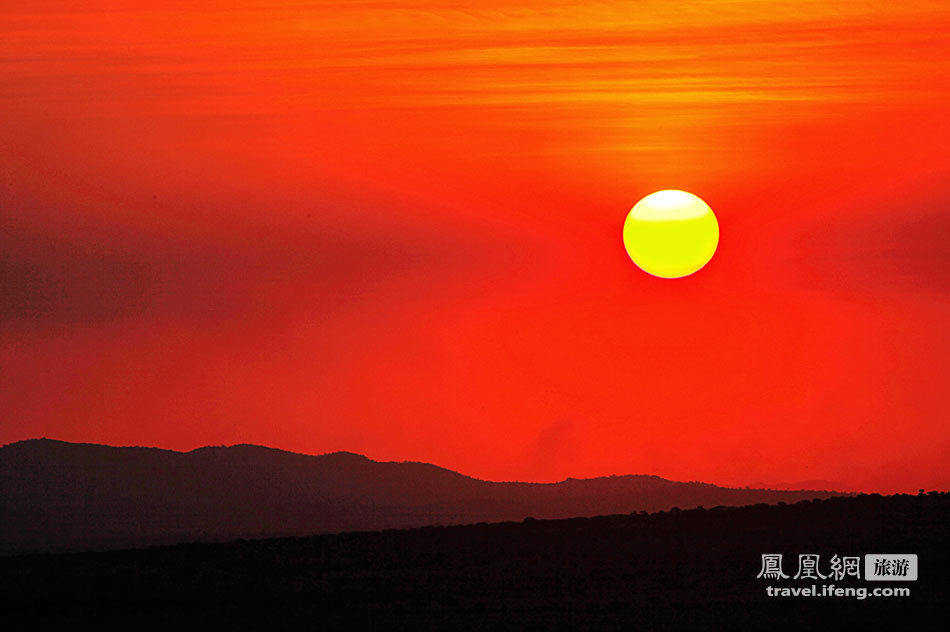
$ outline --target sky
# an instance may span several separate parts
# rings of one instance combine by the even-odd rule
[[[950,275],[950,7],[945,0],[870,1],[672,0],[615,1],[243,0],[5,0],[0,28],[0,444],[33,437],[186,450],[209,444],[254,443],[314,454],[346,449],[380,460],[420,460],[486,479],[541,481],[630,472],[740,486],[824,479],[867,491],[949,487]],[[684,280],[653,279],[630,263],[620,237],[629,207],[649,192],[669,188],[691,191],[709,203],[720,221],[720,246],[709,266]]]

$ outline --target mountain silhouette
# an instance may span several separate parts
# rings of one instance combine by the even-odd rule
[[[215,541],[422,526],[589,516],[646,511],[787,502],[832,496],[834,492],[726,488],[698,482],[677,482],[650,475],[629,475],[567,480],[554,483],[488,482],[429,464],[416,462],[378,462],[354,453],[341,452],[312,456],[252,445],[206,447],[187,452],[138,447],[115,447],[35,438],[0,447],[0,553],[12,553],[119,548],[192,541]]]
[[[822,479],[811,479],[802,481],[786,482],[777,482],[767,483],[757,482],[750,485],[750,487],[757,488],[766,488],[776,490],[800,490],[804,489],[813,490],[824,490],[842,492],[850,492],[854,491],[854,487],[845,482]]]

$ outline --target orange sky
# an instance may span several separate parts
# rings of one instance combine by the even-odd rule
[[[753,0],[602,2],[289,2],[5,0],[0,30],[0,443],[31,437],[186,448],[249,441],[313,454],[346,448],[378,459],[425,460],[483,478],[536,480],[640,472],[729,484],[828,479],[879,491],[950,486],[948,416],[950,184],[950,6],[943,0],[893,3]],[[670,282],[648,277],[629,262],[620,241],[623,218],[640,196],[665,187],[691,190],[714,207],[723,232],[717,257],[694,277]]]

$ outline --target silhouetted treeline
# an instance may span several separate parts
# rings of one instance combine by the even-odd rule
[[[20,625],[67,626],[94,623],[140,630],[176,628],[251,629],[510,630],[650,630],[683,629],[912,630],[945,629],[946,613],[950,494],[935,492],[917,495],[839,497],[791,504],[726,507],[553,520],[540,520],[234,542],[225,544],[191,544],[118,552],[0,557],[0,617]],[[894,584],[848,579],[832,582],[839,586],[908,586],[909,597],[778,598],[766,595],[766,585],[803,586],[813,582],[758,579],[762,553],[782,553],[791,576],[799,553],[819,554],[824,565],[833,556],[862,556],[867,553],[917,553],[920,564],[919,581]]]

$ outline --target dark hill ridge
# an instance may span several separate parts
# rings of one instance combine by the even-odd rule
[[[245,630],[361,630],[546,631],[779,630],[945,630],[950,558],[950,495],[946,491],[915,495],[838,497],[787,504],[496,523],[213,543],[196,543],[122,551],[0,557],[0,629]],[[867,581],[862,570],[859,577],[794,580],[799,553],[819,555],[819,571],[826,575],[834,555],[860,556],[871,553],[915,553],[919,559],[919,579],[905,582]],[[775,597],[766,589],[832,585],[855,592],[837,597]],[[764,553],[782,553],[785,580],[758,578]],[[857,590],[908,588],[909,595],[858,597]]]
[[[529,517],[548,519],[706,506],[788,502],[832,496],[835,492],[732,489],[701,483],[681,483],[649,475],[625,475],[547,483],[487,482],[423,462],[378,462],[348,451],[314,456],[251,445],[206,447],[187,452],[138,447],[116,447],[41,439],[19,442],[0,447],[0,553],[96,548],[116,548],[197,540],[215,541],[239,538],[303,535],[315,533],[513,520]]]

